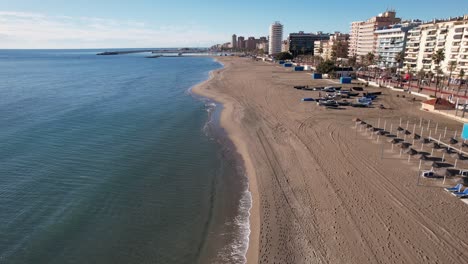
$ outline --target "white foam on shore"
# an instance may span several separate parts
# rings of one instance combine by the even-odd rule
[[[218,256],[218,258],[223,260],[223,263],[238,263],[243,264],[247,263],[247,253],[249,245],[249,239],[251,231],[250,228],[250,211],[252,207],[252,195],[249,190],[248,183],[247,186],[242,195],[240,201],[238,210],[238,214],[233,221],[225,224],[228,225],[234,225],[234,228],[239,231],[235,236],[232,244],[228,245],[222,249]]]
[[[223,261],[220,263],[232,263],[247,264],[247,253],[249,246],[249,240],[251,231],[250,226],[250,218],[253,201],[251,191],[250,193],[248,179],[247,175],[242,175],[245,177],[239,180],[245,180],[244,190],[242,190],[240,201],[239,200],[238,215],[231,221],[224,224],[228,226],[233,227],[236,232],[234,235],[232,243],[228,244],[219,251],[216,258]],[[211,133],[210,128],[216,120],[215,119],[214,112],[219,105],[212,100],[205,97],[198,97],[205,104],[205,108],[208,113],[208,119],[203,128],[204,133],[213,140],[216,140]],[[217,69],[216,69],[209,72],[209,77],[205,82],[210,80]],[[224,64],[215,58],[212,59],[224,68]],[[193,95],[192,89],[198,85],[196,85],[187,90],[188,93]]]

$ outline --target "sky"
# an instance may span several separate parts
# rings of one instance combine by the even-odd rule
[[[0,49],[83,48],[147,48],[170,47],[207,47],[219,43],[229,42],[233,33],[243,36],[267,36],[269,25],[275,21],[280,21],[284,26],[284,38],[291,32],[314,32],[318,31],[329,32],[341,31],[347,33],[351,22],[364,20],[390,9],[395,9],[399,18],[406,19],[420,19],[425,21],[435,18],[446,18],[468,14],[468,0],[360,0],[356,1],[340,0],[315,1],[311,0],[282,1],[274,0],[233,0],[229,1],[217,0],[173,0],[169,1],[153,0],[135,0],[131,1],[115,0],[74,1],[66,0],[0,0]]]

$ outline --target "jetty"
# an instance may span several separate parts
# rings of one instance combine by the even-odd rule
[[[216,54],[207,49],[195,48],[183,48],[181,49],[149,49],[127,50],[123,50],[107,51],[98,53],[95,55],[103,56],[116,55],[120,55],[138,53],[148,53],[157,54],[159,54],[154,56],[156,56],[160,55],[161,56],[164,54],[176,54],[180,56],[184,55],[185,54],[207,54],[212,55]]]

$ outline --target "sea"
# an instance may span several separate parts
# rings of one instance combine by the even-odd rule
[[[147,58],[148,52],[110,56],[96,56],[100,52],[113,50],[0,50],[0,263],[64,264],[69,263],[244,263],[248,244],[251,198],[241,160],[218,122],[222,105],[193,94],[190,89],[209,78],[209,72],[223,67],[215,59],[208,57],[171,57]]]

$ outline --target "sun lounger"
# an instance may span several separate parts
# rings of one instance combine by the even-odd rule
[[[458,197],[459,198],[463,198],[468,197],[468,188],[467,188],[462,192],[454,192],[452,193],[453,195]]]
[[[446,191],[451,192],[460,192],[461,188],[462,188],[462,184],[458,184],[453,187],[445,188]]]

